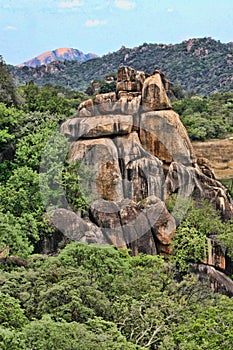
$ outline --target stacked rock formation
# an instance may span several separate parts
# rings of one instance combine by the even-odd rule
[[[172,215],[168,211],[165,204],[168,197],[173,194],[183,197],[205,198],[211,201],[222,213],[224,219],[233,218],[233,211],[224,187],[215,178],[211,170],[206,171],[205,165],[199,166],[186,130],[181,122],[178,114],[174,112],[167,96],[168,81],[160,71],[155,71],[153,75],[148,76],[144,73],[128,67],[119,67],[116,92],[96,95],[94,100],[90,99],[80,104],[77,117],[68,120],[61,125],[61,132],[71,141],[68,156],[70,162],[82,161],[92,172],[93,176],[91,181],[87,180],[85,184],[90,190],[92,201],[88,218],[83,219],[78,215],[65,209],[57,209],[52,212],[52,219],[55,224],[68,237],[83,242],[112,244],[117,246],[130,248],[133,255],[142,252],[152,254],[164,252],[170,252],[170,245],[176,230],[177,223]]]

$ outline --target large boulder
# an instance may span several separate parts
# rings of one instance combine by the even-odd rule
[[[116,202],[112,201],[108,201],[103,199],[100,199],[93,202],[90,208],[90,214],[93,221],[96,225],[101,228],[104,235],[105,239],[108,243],[121,248],[127,248],[127,246],[122,228],[121,221],[119,216],[120,208]]]
[[[141,93],[139,92],[130,92],[120,91],[118,94],[119,99],[117,103],[118,103],[119,107],[121,113],[126,114],[137,114],[139,111],[141,107]]]
[[[151,195],[155,195],[162,198],[162,190],[164,179],[162,166],[162,162],[157,158],[144,150],[140,142],[137,132],[134,132],[128,135],[120,137],[116,137],[115,142],[118,152],[121,171],[123,180],[124,192],[124,197],[137,201],[147,197]]]
[[[162,246],[168,246],[170,245],[175,234],[176,228],[176,224],[175,220],[172,216],[168,211],[165,205],[165,203],[155,196],[150,196],[143,202],[142,207],[143,205],[143,210],[146,214],[152,233],[155,239],[159,244],[158,248],[162,249]]]
[[[89,189],[89,192],[92,199],[102,198],[110,200],[119,200],[124,198],[122,183],[122,177],[119,166],[117,149],[113,141],[109,138],[101,138],[97,139],[92,139],[80,140],[72,143],[68,155],[69,162],[74,162],[81,161],[92,175],[86,182],[83,178],[83,186]]]
[[[66,121],[61,125],[61,129],[62,133],[72,140],[76,140],[86,138],[96,138],[109,136],[129,134],[132,130],[133,124],[133,115],[128,115],[110,114],[108,115],[101,115],[95,116],[91,118],[76,118],[70,119]]]
[[[171,194],[175,193],[183,197],[192,197],[197,200],[201,199],[205,199],[212,203],[215,208],[220,211],[224,220],[233,219],[233,208],[231,203],[227,195],[227,192],[223,185],[218,181],[212,178],[207,176],[201,172],[198,168],[184,166],[184,165],[175,162],[170,165],[169,170],[166,177],[165,186],[165,195],[166,199]]]
[[[116,93],[114,92],[109,92],[111,93],[97,94],[95,97],[95,103],[96,109],[98,112],[96,113],[103,114],[107,114],[111,113],[118,112],[118,109]]]
[[[118,73],[118,80],[116,88],[117,94],[121,91],[132,92],[140,92],[141,94],[143,84],[147,75],[143,72],[142,71],[138,71],[130,67],[127,67],[123,66],[119,68]]]
[[[142,105],[144,109],[149,111],[154,110],[162,110],[171,109],[172,107],[167,95],[166,92],[165,88],[162,81],[160,73],[156,71],[157,72],[153,75],[147,78],[144,82],[142,90]]]
[[[154,111],[142,113],[140,119],[140,140],[144,148],[149,152],[166,163],[170,163],[173,161],[183,164],[190,165],[195,162],[195,155],[189,138],[185,128],[180,120],[179,115],[173,111],[169,110],[164,111]]]
[[[78,108],[78,117],[90,117],[94,115],[94,104],[92,99],[88,99],[80,104]]]
[[[100,228],[92,223],[93,222],[83,220],[79,215],[70,210],[62,208],[59,208],[51,211],[49,217],[49,221],[54,224],[55,227],[63,234],[65,238],[74,241],[87,243],[110,244],[104,237],[102,232]]]
[[[158,198],[154,196],[150,196],[145,201],[136,202],[129,199],[125,199],[118,202],[99,199],[92,203],[90,210],[91,218],[95,224],[101,227],[103,233],[106,240],[117,247],[126,247],[130,248],[133,255],[137,255],[139,253],[155,254],[159,252],[166,252],[171,242],[176,230],[176,224],[174,219],[167,210],[164,203]]]

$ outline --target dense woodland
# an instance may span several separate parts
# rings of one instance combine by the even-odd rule
[[[61,62],[57,61],[48,65],[35,68],[25,67],[9,67],[16,80],[17,84],[23,84],[33,79],[37,85],[43,85],[47,83],[56,84],[81,91],[85,91],[93,79],[102,79],[107,74],[112,73],[116,73],[120,65],[127,65],[139,70],[152,74],[155,69],[159,69],[163,71],[171,82],[182,86],[186,93],[197,93],[207,97],[210,93],[230,91],[233,89],[232,71],[233,63],[233,43],[224,44],[210,38],[203,38],[199,39],[191,39],[175,45],[153,44],[144,43],[143,45],[131,49],[124,47],[114,53],[110,53],[98,58],[82,63],[71,61]]]
[[[66,244],[62,241],[57,251],[45,256],[40,248],[56,231],[46,217],[44,207],[40,196],[39,183],[40,164],[46,142],[62,121],[76,114],[79,103],[86,98],[84,94],[49,85],[40,88],[32,82],[15,87],[6,65],[1,58],[0,67],[0,251],[0,349],[5,350],[53,350],[131,349],[230,350],[233,346],[233,320],[232,315],[233,301],[230,297],[216,293],[190,273],[190,264],[204,260],[206,252],[206,238],[212,234],[218,234],[219,239],[228,251],[229,256],[233,258],[233,222],[221,222],[219,214],[207,202],[201,202],[198,207],[192,202],[180,201],[180,207],[173,211],[175,198],[171,198],[167,204],[178,222],[182,212],[182,206],[189,207],[185,219],[180,223],[173,245],[173,256],[169,257],[139,255],[133,258],[129,251],[117,250],[112,247],[87,246],[76,242]],[[233,93],[215,93],[208,98],[197,96],[186,96],[174,102],[174,108],[180,114],[192,139],[200,139],[222,137],[232,131],[232,117]],[[77,180],[82,177],[81,169],[66,165],[61,169],[64,188],[74,210],[88,210],[88,197]],[[78,190],[79,196],[78,201],[71,202]],[[50,157],[54,156],[51,149]]]

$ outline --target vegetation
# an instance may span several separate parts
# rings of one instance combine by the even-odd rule
[[[145,43],[138,47],[131,49],[124,47],[117,51],[83,63],[71,62],[55,62],[47,66],[43,66],[35,68],[23,67],[9,67],[14,77],[17,84],[24,84],[34,79],[36,84],[41,86],[48,83],[55,85],[59,85],[76,90],[85,91],[88,87],[93,79],[102,79],[107,73],[117,72],[118,67],[123,64],[130,66],[138,70],[142,70],[150,74],[156,69],[161,69],[172,83],[177,84],[182,86],[186,93],[197,93],[205,96],[218,91],[220,92],[231,91],[233,87],[232,74],[232,55],[233,47],[232,43],[224,44],[209,38],[204,38],[200,39],[191,39],[175,45],[153,44],[149,44]]]
[[[181,117],[181,119],[187,130],[191,140],[196,140],[203,141],[207,139],[218,138],[224,138],[227,133],[233,133],[233,92],[227,92],[222,94],[218,93],[213,94],[208,98],[199,96],[185,97],[182,99],[173,102],[173,108]]]
[[[192,275],[186,275],[180,282],[175,279],[176,270],[160,257],[143,255],[131,257],[124,251],[72,243],[65,248],[57,257],[32,256],[28,267],[6,269],[3,264],[0,279],[1,304],[0,323],[0,343],[2,349],[45,349],[121,349],[209,349],[231,349],[233,344],[232,331],[232,299],[212,293],[208,288],[198,283]]]
[[[76,105],[82,100],[83,95],[48,85],[39,89],[32,81],[16,90],[20,103],[10,102],[10,90],[7,89],[0,107],[0,273],[0,348],[4,350],[109,350],[138,350],[142,349],[177,350],[207,350],[232,349],[233,343],[232,329],[233,325],[232,315],[233,299],[213,292],[189,272],[190,263],[202,261],[206,253],[205,246],[207,237],[215,234],[228,251],[229,256],[233,257],[233,223],[221,221],[216,211],[208,204],[203,202],[196,206],[191,202],[184,221],[180,222],[183,208],[188,208],[187,201],[182,200],[179,207],[173,208],[177,198],[170,198],[167,206],[180,224],[173,245],[173,256],[166,260],[160,256],[149,256],[141,254],[132,258],[128,251],[109,247],[71,243],[60,249],[53,256],[41,255],[38,247],[54,233],[54,228],[45,216],[44,203],[52,203],[56,208],[62,200],[63,191],[74,210],[85,210],[88,206],[88,195],[81,183],[82,178],[91,176],[80,164],[68,165],[65,161],[66,140],[55,131],[61,122],[75,113]],[[219,108],[217,101],[224,101],[222,111],[227,115],[231,97],[229,93],[205,99],[188,98],[176,102],[176,108],[180,108],[181,114],[189,108],[195,109],[200,102],[200,114],[205,108],[214,109],[213,102]],[[44,185],[43,198],[39,187]]]
[[[14,86],[14,82],[8,68],[1,55],[0,56],[0,103],[3,102],[8,106],[12,104],[16,105],[17,103],[17,99],[16,92]]]
[[[62,121],[73,114],[75,105],[80,103],[84,95],[66,91],[62,88],[55,88],[48,85],[40,89],[31,82],[18,88],[17,93],[21,98],[21,103],[16,107],[0,103],[0,128],[0,153],[1,157],[0,168],[0,225],[1,229],[0,242],[0,247],[8,246],[9,254],[23,257],[27,257],[35,250],[36,244],[50,236],[54,229],[44,215],[45,211],[45,204],[43,200],[52,201],[58,205],[64,187],[72,207],[83,210],[88,206],[88,197],[82,188],[79,173],[83,175],[83,171],[80,167],[56,162],[59,155],[63,160],[64,146],[61,136],[57,145],[58,149],[47,143],[52,137]],[[59,182],[55,180],[51,183],[52,174],[43,173],[41,166],[46,146],[46,160],[50,159],[55,164],[56,172],[60,175]],[[42,198],[40,192],[40,181],[39,172],[42,173],[44,184],[51,184],[46,190],[47,199]]]

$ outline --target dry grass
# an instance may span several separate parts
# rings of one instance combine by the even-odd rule
[[[192,144],[194,148],[195,153],[198,158],[205,158],[209,160],[211,166],[214,170],[216,177],[219,179],[233,178],[233,141],[232,137],[233,135],[229,135],[228,138],[221,140],[211,140],[204,142],[193,142]]]

